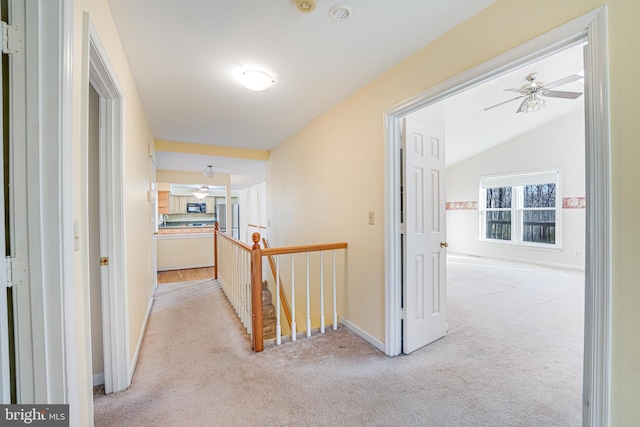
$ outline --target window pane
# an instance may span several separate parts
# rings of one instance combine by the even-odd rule
[[[511,211],[488,211],[486,214],[486,239],[511,240]]]
[[[555,244],[556,221],[555,214],[556,214],[555,210],[541,210],[529,211],[525,210],[523,213],[523,241],[541,243]]]
[[[550,183],[548,184],[528,185],[523,187],[524,208],[535,207],[556,207],[556,183]]]
[[[501,187],[499,188],[486,188],[486,208],[511,208],[512,192],[512,187]]]

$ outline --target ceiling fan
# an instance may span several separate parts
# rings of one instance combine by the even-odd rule
[[[539,96],[572,99],[577,99],[583,92],[558,91],[549,90],[569,83],[583,78],[581,75],[574,74],[545,85],[543,82],[537,81],[538,73],[531,73],[524,78],[529,82],[520,88],[503,89],[506,91],[520,93],[520,96],[508,100],[483,109],[486,111],[518,99],[524,98],[524,99],[515,113],[526,112],[532,112],[537,111],[545,107],[546,101]]]

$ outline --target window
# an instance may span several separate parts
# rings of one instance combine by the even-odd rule
[[[558,204],[559,172],[555,171],[538,172],[480,178],[480,201],[479,205],[481,240],[530,245],[560,247]]]

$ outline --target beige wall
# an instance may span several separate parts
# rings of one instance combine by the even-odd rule
[[[268,219],[271,223],[270,235],[274,246],[304,243],[346,240],[349,244],[349,273],[345,317],[378,339],[384,340],[384,259],[383,200],[384,177],[383,158],[383,111],[406,99],[488,60],[577,17],[604,3],[600,0],[539,0],[534,7],[526,0],[499,1],[410,57],[272,150],[267,170]],[[640,325],[640,265],[637,261],[638,254],[640,203],[637,186],[640,181],[640,169],[636,165],[640,152],[637,136],[640,132],[635,105],[640,93],[637,75],[640,63],[637,47],[640,42],[640,3],[636,0],[609,0],[609,17],[611,89],[613,234],[612,377],[612,426],[637,425],[640,419],[640,342],[638,329]],[[376,212],[376,225],[367,225],[367,210]]]
[[[151,204],[147,199],[147,192],[150,188],[151,170],[147,147],[154,142],[115,26],[106,0],[75,0],[73,38],[73,169],[74,219],[80,224],[80,247],[75,256],[76,305],[78,362],[78,378],[80,394],[81,416],[80,425],[89,425],[93,422],[91,378],[89,330],[90,326],[89,308],[88,225],[87,175],[86,116],[83,112],[87,109],[88,95],[87,54],[83,40],[86,30],[83,24],[85,12],[89,14],[107,54],[125,97],[124,168],[125,238],[126,274],[128,306],[130,358],[134,355],[141,337],[143,324],[153,294],[153,276]]]
[[[157,263],[159,271],[186,268],[194,268],[214,265],[213,234],[203,237],[188,235],[179,237],[170,235],[168,236],[158,236],[157,241]]]

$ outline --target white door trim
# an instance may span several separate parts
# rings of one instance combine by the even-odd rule
[[[101,255],[110,258],[108,267],[102,267],[101,282],[102,303],[105,392],[110,393],[125,390],[130,384],[129,332],[128,327],[127,293],[124,216],[124,158],[123,154],[124,136],[124,93],[89,15],[83,14],[83,66],[88,71],[83,74],[82,88],[82,100],[88,100],[89,84],[93,86],[100,97],[100,130],[99,135],[100,155],[100,203],[102,214],[100,220],[100,239]],[[88,141],[88,130],[83,129],[83,153],[87,153]],[[88,123],[88,101],[82,107],[83,123]],[[86,184],[88,176],[86,169],[82,173],[82,181]],[[88,222],[84,221],[87,226],[85,232],[88,236]]]
[[[384,114],[385,167],[385,354],[393,356],[401,352],[401,270],[400,207],[399,144],[401,133],[400,121],[402,117],[481,83],[582,41],[588,40],[588,49],[585,53],[585,80],[587,176],[586,197],[588,201],[587,212],[587,243],[586,254],[584,379],[583,384],[583,424],[587,426],[609,426],[610,342],[611,243],[610,162],[609,79],[608,74],[607,7],[603,6],[506,53],[435,86],[388,109]],[[590,203],[598,199],[598,204]]]

